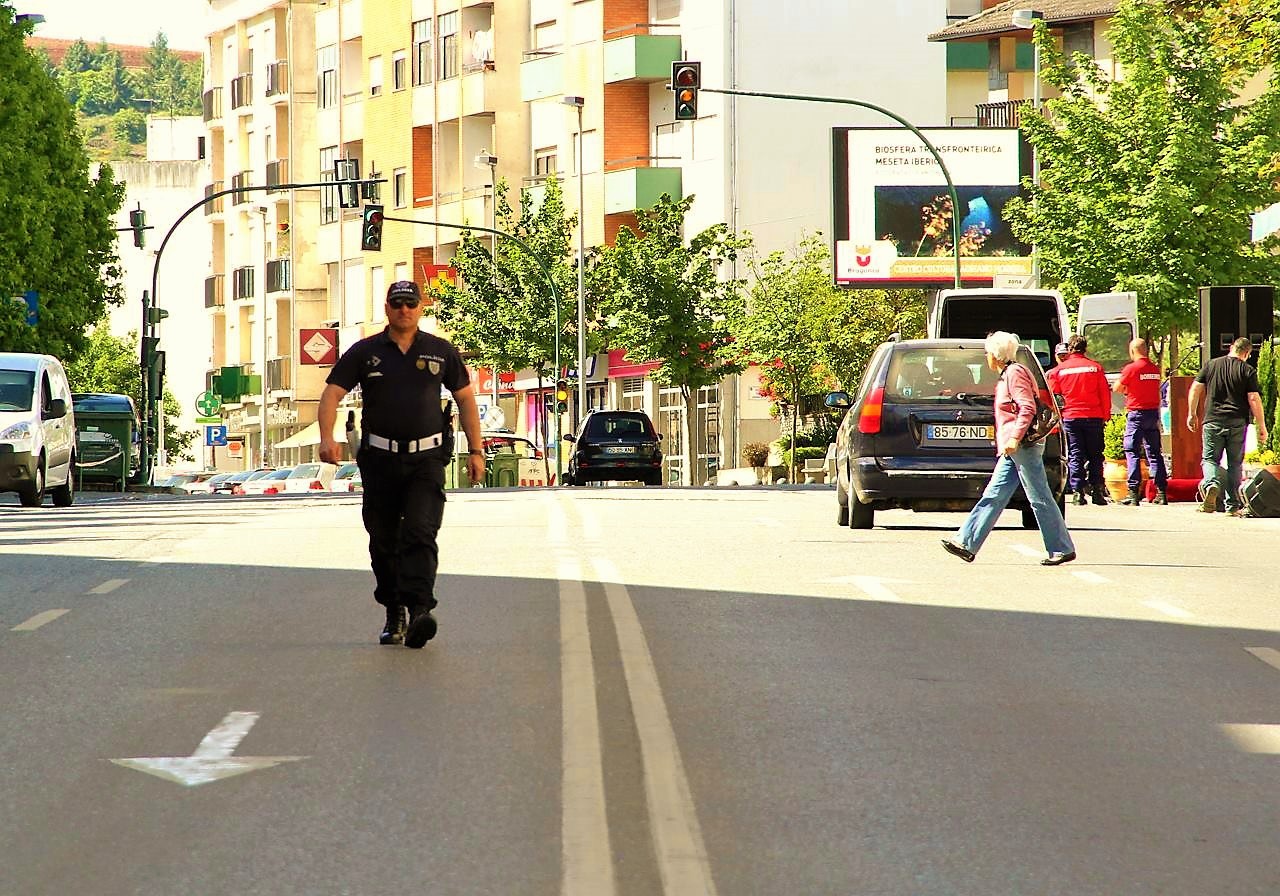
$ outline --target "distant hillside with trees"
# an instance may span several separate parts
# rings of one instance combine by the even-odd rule
[[[200,113],[204,63],[199,53],[170,51],[164,32],[159,32],[149,48],[106,44],[105,40],[92,47],[83,40],[65,41],[32,37],[26,42],[65,93],[80,122],[86,149],[91,159],[101,161],[144,157],[147,114],[186,115]]]

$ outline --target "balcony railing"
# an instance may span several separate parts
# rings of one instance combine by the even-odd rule
[[[235,110],[252,103],[252,73],[243,73],[231,81],[231,108]]]
[[[255,269],[251,266],[242,266],[232,271],[233,289],[233,299],[237,300],[251,298],[255,295]]]
[[[225,276],[220,274],[204,278],[204,304],[206,308],[216,308],[225,306],[224,285]]]
[[[1022,106],[1031,103],[1027,100],[1011,100],[1007,101],[981,104],[976,105],[978,127],[1011,128],[1016,128],[1020,126],[1020,113]]]
[[[209,215],[215,213],[221,213],[224,209],[224,196],[220,196],[204,205],[204,214]],[[224,182],[220,180],[213,182],[205,187],[204,191],[204,195],[206,199],[211,195],[224,189]]]
[[[221,118],[223,114],[222,105],[222,87],[213,87],[203,93],[202,98],[203,120],[207,122]]]
[[[283,356],[273,359],[269,359],[267,363],[267,372],[269,388],[273,390],[287,390],[292,388],[291,375],[292,361],[291,356]]]
[[[291,268],[290,259],[269,260],[266,265],[266,293],[286,291],[291,288]]]
[[[280,184],[288,182],[288,159],[282,159],[269,162],[266,167],[265,185],[269,187],[275,187]],[[274,190],[268,190],[268,192],[277,192]]]
[[[289,88],[289,76],[288,61],[281,60],[271,63],[267,67],[267,73],[265,95],[270,97],[287,94]]]
[[[242,171],[232,177],[231,188],[235,190],[240,190],[245,187],[252,185],[252,171]],[[251,195],[246,191],[230,194],[234,204],[239,204],[246,203],[251,201]]]

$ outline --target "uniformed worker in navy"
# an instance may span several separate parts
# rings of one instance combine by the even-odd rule
[[[438,563],[437,534],[442,521],[445,498],[443,472],[453,453],[451,423],[442,408],[442,386],[452,393],[470,449],[466,467],[473,483],[484,479],[486,463],[476,400],[469,374],[456,348],[443,338],[418,330],[423,311],[418,285],[408,280],[391,283],[386,296],[387,327],[383,332],[356,342],[334,365],[319,401],[320,459],[338,464],[341,449],[333,434],[339,400],[358,384],[362,390],[361,444],[357,457],[363,484],[362,520],[368,533],[371,564],[376,582],[374,599],[386,609],[386,623],[378,642],[420,648],[436,634],[434,589]]]

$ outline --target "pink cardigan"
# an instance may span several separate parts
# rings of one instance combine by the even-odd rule
[[[1002,446],[1011,438],[1021,439],[1029,427],[1034,416],[1036,405],[1036,386],[1031,372],[1023,365],[1015,362],[1009,365],[996,384],[995,399],[996,441],[996,454],[1002,454]]]

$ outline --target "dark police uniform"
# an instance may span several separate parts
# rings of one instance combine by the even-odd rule
[[[387,331],[358,341],[339,359],[326,381],[349,392],[359,384],[363,398],[361,446],[357,458],[363,484],[362,520],[369,535],[371,565],[376,580],[375,599],[379,604],[429,610],[436,606],[434,587],[438,563],[437,536],[445,509],[444,468],[452,453],[452,431],[442,409],[442,386],[452,392],[469,385],[469,374],[456,348],[444,339],[419,330],[408,352],[402,352]]]

